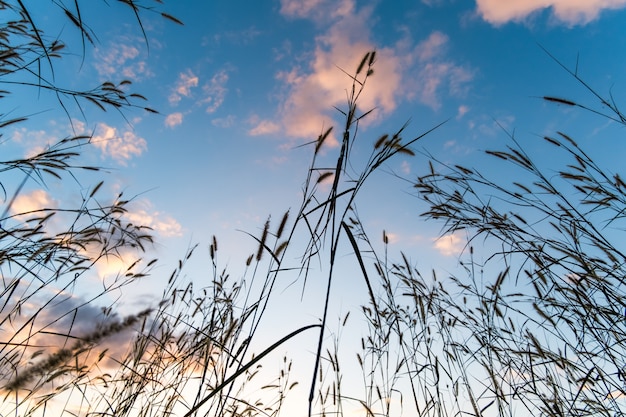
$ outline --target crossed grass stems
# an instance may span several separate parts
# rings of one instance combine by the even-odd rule
[[[510,134],[512,145],[506,150],[487,153],[531,175],[529,184],[493,182],[474,169],[440,163],[445,173],[435,171],[436,159],[428,154],[430,172],[414,181],[418,196],[430,206],[423,216],[444,222],[445,233],[470,232],[463,277],[423,277],[405,253],[397,263],[389,260],[387,235],[383,232],[384,253],[376,250],[359,219],[355,200],[367,178],[397,153],[413,155],[410,146],[440,125],[409,141],[401,139],[406,126],[375,141],[370,157],[358,169],[353,150],[361,122],[372,110],[360,114],[357,104],[375,63],[375,51],[364,56],[351,80],[346,109],[340,111],[345,121],[335,166],[318,166],[320,150],[333,131],[331,127],[310,144],[314,154],[303,188],[303,201],[295,216],[286,211],[274,232],[268,219],[257,242],[258,250],[247,259],[245,271],[238,280],[219,267],[217,238],[209,245],[212,285],[199,289],[185,280],[183,269],[193,247],[172,273],[159,306],[120,320],[113,311],[114,305],[103,310],[102,325],[84,335],[71,331],[82,309],[148,273],[156,261],[139,261],[93,298],[51,319],[45,313],[69,295],[99,259],[117,255],[130,245],[141,250],[152,240],[148,232],[123,220],[127,202],[121,196],[110,205],[102,205],[95,199],[101,183],[91,190],[78,210],[44,209],[30,214],[26,222],[8,212],[14,199],[7,199],[1,223],[3,281],[0,325],[14,334],[0,345],[0,370],[5,403],[12,402],[15,415],[46,414],[51,401],[65,398],[65,414],[101,416],[204,415],[278,415],[297,382],[290,379],[291,362],[285,357],[278,377],[262,386],[262,399],[252,401],[248,388],[260,377],[262,360],[285,342],[307,331],[319,331],[309,386],[308,415],[344,415],[346,401],[360,406],[365,416],[408,414],[423,416],[540,414],[545,415],[622,415],[624,388],[624,304],[622,284],[625,257],[605,228],[621,229],[625,185],[618,175],[608,175],[564,132],[544,140],[573,161],[555,178],[545,174]],[[249,353],[269,303],[281,302],[274,293],[278,276],[296,270],[302,279],[303,293],[314,261],[326,267],[326,290],[320,322],[293,330],[257,355]],[[361,311],[368,326],[359,351],[342,356],[340,334],[333,335],[333,347],[327,347],[328,318],[337,251],[347,241],[370,298]],[[81,167],[69,164],[88,137],[68,138],[31,159],[4,162],[4,170],[22,170],[30,178],[57,177]],[[480,238],[499,241],[501,248],[484,266],[474,260],[474,243]],[[356,360],[362,372],[362,390],[343,386],[342,362]],[[130,330],[130,349],[121,356],[107,355],[106,339]],[[308,242],[298,266],[289,266],[285,256],[296,236],[305,233]],[[48,234],[51,217],[74,215],[65,233]],[[47,356],[38,344],[42,337],[56,337],[62,347]],[[612,101],[601,100],[614,120],[625,121]],[[566,99],[546,97],[547,101],[590,109]],[[486,270],[494,264],[503,270],[493,276]],[[70,322],[66,331],[58,331],[55,324]],[[331,182],[327,193],[319,184]],[[7,125],[24,121],[13,118]]]

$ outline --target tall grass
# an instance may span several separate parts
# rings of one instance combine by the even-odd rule
[[[158,304],[121,319],[114,304],[103,304],[107,296],[150,273],[156,261],[142,261],[139,254],[153,241],[148,229],[124,221],[129,202],[121,195],[106,205],[100,198],[101,182],[87,192],[78,208],[47,208],[27,213],[15,213],[11,206],[29,180],[67,180],[82,170],[98,170],[75,162],[90,136],[67,137],[33,157],[0,161],[2,172],[22,172],[22,183],[1,182],[5,195],[0,222],[0,265],[2,276],[0,303],[0,386],[6,415],[156,416],[175,415],[279,416],[296,387],[306,386],[306,400],[297,408],[310,416],[360,413],[367,416],[624,415],[624,254],[620,242],[626,187],[620,176],[603,171],[565,132],[545,137],[544,143],[567,160],[554,176],[536,163],[511,133],[507,149],[486,151],[509,172],[524,172],[527,183],[491,179],[472,167],[449,166],[426,154],[428,170],[414,181],[417,196],[429,206],[423,217],[443,223],[445,233],[464,232],[469,236],[460,277],[420,273],[407,253],[389,253],[388,236],[383,230],[381,251],[358,217],[358,197],[369,178],[396,154],[416,155],[412,145],[441,125],[405,140],[407,126],[376,138],[364,138],[361,123],[373,110],[359,108],[359,99],[373,74],[377,56],[373,50],[356,63],[354,73],[346,72],[348,102],[338,110],[343,120],[338,150],[323,148],[334,131],[329,127],[310,143],[311,162],[306,174],[300,207],[282,214],[277,224],[268,219],[259,232],[247,235],[257,245],[236,277],[220,264],[218,238],[210,239],[206,286],[186,276],[183,268],[197,247],[192,247],[172,272]],[[2,48],[16,53],[2,55],[0,80],[52,91],[63,109],[68,97],[122,110],[143,97],[126,93],[127,82],[106,83],[85,92],[64,90],[47,77],[63,47],[58,39],[46,40],[23,3],[0,2],[13,17],[1,29]],[[279,277],[296,273],[306,298],[311,274],[324,277],[323,298],[317,301],[320,321],[286,330],[272,343],[261,344],[269,307],[281,301]],[[339,252],[348,249],[366,295],[360,310],[341,316],[337,330],[330,325]],[[129,247],[139,250],[137,261],[85,301],[73,294],[99,260],[117,256]],[[310,352],[310,380],[294,379],[291,360],[285,356],[277,369],[265,370],[266,360],[287,342],[316,331],[316,344],[304,347]],[[76,8],[57,4],[78,30],[86,48],[94,38]],[[611,113],[604,115],[622,124],[626,120],[615,105],[589,89]],[[360,338],[348,341],[342,331],[352,322],[366,323]],[[545,97],[548,102],[600,112],[591,107],[558,97]],[[353,144],[369,139],[372,152],[361,161]],[[140,14],[147,6],[124,1],[143,30]],[[4,116],[1,130],[27,119]],[[32,70],[37,59],[48,64],[49,73]],[[325,153],[335,152],[333,164],[319,162]],[[482,253],[494,240],[499,246],[493,253]]]

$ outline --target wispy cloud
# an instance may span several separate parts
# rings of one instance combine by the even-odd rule
[[[172,128],[176,126],[181,124],[183,121],[183,114],[179,112],[175,112],[175,113],[170,114],[166,117],[164,122],[167,127]]]
[[[141,41],[130,39],[122,36],[117,42],[112,42],[105,47],[99,47],[94,50],[94,66],[99,75],[107,79],[120,74],[125,78],[131,80],[140,80],[152,76],[153,72],[147,67],[147,53],[141,50],[135,45],[139,45]]]
[[[602,10],[619,9],[626,7],[626,0],[509,0],[505,1],[499,0],[476,0],[477,8],[477,13],[485,20],[495,25],[500,25],[512,21],[522,21],[532,14],[550,8],[553,16],[558,21],[570,25],[584,25],[598,18]]]
[[[330,18],[335,18],[352,14],[354,10],[355,6],[354,0],[281,0],[281,6],[280,13],[291,18],[302,18],[316,20],[322,20]]]
[[[470,82],[473,78],[474,71],[457,64],[445,54],[449,40],[447,35],[439,31],[434,31],[424,40],[418,43],[412,50],[407,46],[413,42],[409,39],[405,39],[400,43],[401,47],[405,52],[401,54],[404,58],[405,66],[412,69],[413,77],[405,76],[403,83],[407,88],[409,98],[415,97],[421,102],[436,110],[440,108],[443,96],[448,95],[462,97],[467,91]]]
[[[168,99],[171,105],[175,105],[179,103],[183,97],[191,97],[191,89],[198,86],[199,79],[189,68],[188,70],[179,74],[178,80],[175,85]]]
[[[227,91],[226,85],[229,79],[228,74],[226,70],[221,70],[214,75],[202,88],[204,96],[201,102],[207,105],[206,110],[207,113],[214,113],[222,104],[226,96],[228,89]]]
[[[30,157],[34,156],[44,151],[48,147],[59,140],[58,136],[48,130],[31,130],[24,127],[13,130],[11,136],[11,140],[21,146],[26,147],[25,156]]]
[[[146,140],[138,136],[130,130],[120,132],[115,128],[103,123],[99,123],[92,138],[92,142],[96,148],[100,150],[102,154],[115,160],[121,165],[125,166],[129,160],[136,156],[140,156],[143,152],[147,150],[147,144]]]
[[[234,115],[228,115],[228,116],[221,118],[216,118],[211,121],[211,125],[222,128],[228,128],[234,126],[235,122],[236,119]]]
[[[220,32],[212,36],[212,38],[207,38],[209,37],[203,39],[203,45],[208,44],[211,40],[215,43],[219,44],[224,42],[234,44],[248,44],[254,41],[262,32],[255,27],[254,25],[243,30],[232,31],[228,31]]]

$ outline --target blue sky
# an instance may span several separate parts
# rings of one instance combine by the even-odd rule
[[[162,9],[185,23],[180,27],[153,13],[143,14],[148,46],[125,7],[85,2],[84,18],[98,35],[95,48],[88,48],[84,59],[75,31],[53,5],[46,4],[33,15],[49,35],[73,33],[74,40],[56,70],[56,80],[70,88],[83,88],[98,82],[131,80],[135,91],[145,95],[159,116],[135,109],[122,115],[85,106],[83,116],[72,108],[73,127],[77,133],[94,131],[94,146],[85,150],[84,159],[108,168],[104,192],[112,196],[123,190],[127,196],[137,195],[129,219],[153,227],[158,241],[153,254],[162,260],[157,272],[165,277],[190,244],[201,243],[201,261],[187,273],[201,275],[211,234],[217,235],[227,262],[239,264],[257,245],[238,229],[257,234],[268,215],[277,220],[288,207],[297,207],[312,151],[298,146],[316,138],[325,128],[342,120],[332,106],[344,107],[350,80],[340,69],[352,74],[366,51],[377,50],[375,69],[360,103],[363,109],[377,108],[361,129],[357,156],[365,157],[380,134],[393,131],[409,120],[406,137],[416,136],[447,119],[446,124],[415,145],[438,159],[499,173],[499,166],[486,164],[481,151],[502,146],[506,137],[501,127],[513,132],[532,152],[539,136],[559,130],[576,133],[579,142],[617,171],[625,148],[611,142],[620,131],[603,119],[542,101],[541,96],[552,95],[595,104],[590,94],[558,65],[542,48],[573,69],[601,93],[625,97],[626,0],[475,0],[400,0],[396,1],[316,0],[237,1],[219,2],[166,1]],[[365,227],[374,237],[387,230],[393,250],[409,252],[414,261],[428,270],[454,268],[464,242],[461,235],[438,239],[441,225],[423,223],[418,216],[424,208],[411,193],[411,185],[389,173],[410,179],[427,171],[426,158],[399,156],[371,181],[358,202]],[[53,98],[29,89],[12,101],[14,114],[33,114],[28,123],[16,126],[1,144],[7,154],[22,155],[72,132],[68,117],[58,109]],[[46,188],[32,183],[14,204],[14,211],[66,204],[76,199],[76,188],[50,182]],[[331,161],[338,152],[336,137],[322,151]],[[100,179],[96,176],[82,178],[78,188],[88,189]],[[99,265],[99,275],[113,274],[119,265]],[[145,295],[149,290],[144,286],[132,290]],[[550,164],[550,155],[537,155]]]
[[[78,59],[65,58],[66,72],[57,71],[57,79],[66,76],[70,86],[83,86],[95,81],[129,79],[161,114],[156,116],[137,111],[126,114],[127,122],[117,114],[86,107],[84,120],[77,116],[74,127],[96,133],[95,161],[113,171],[107,186],[142,195],[137,213],[160,233],[162,244],[175,249],[181,241],[200,240],[211,234],[228,234],[235,228],[260,227],[265,216],[296,204],[310,154],[294,147],[315,138],[323,128],[340,120],[334,106],[344,106],[349,79],[339,68],[351,73],[367,50],[378,50],[377,66],[361,103],[363,109],[376,107],[361,140],[373,142],[381,132],[394,130],[410,119],[408,135],[417,134],[448,118],[447,125],[421,142],[427,150],[442,159],[469,161],[480,150],[495,144],[502,135],[495,121],[522,134],[539,134],[550,129],[551,124],[577,122],[538,98],[544,95],[585,97],[584,90],[540,48],[540,44],[571,68],[578,58],[579,72],[602,92],[620,93],[624,61],[619,52],[624,44],[622,2],[543,2],[534,7],[532,2],[465,2],[442,1],[357,2],[351,1],[219,2],[210,4],[168,3],[165,10],[183,21],[185,26],[174,25],[156,15],[144,14],[148,47],[124,8],[101,6],[84,11],[98,37],[95,50],[89,50],[77,76]],[[52,112],[53,104],[38,96],[42,112],[16,131],[12,139],[24,148],[39,146],[67,129],[67,116]],[[425,160],[400,158],[390,169],[409,177],[418,173]],[[53,26],[60,16],[42,12],[39,21],[64,34],[73,28]],[[69,51],[80,56],[80,43],[74,43]],[[383,178],[382,183],[403,187],[391,178]],[[31,109],[31,100],[14,111]],[[402,234],[389,225],[390,233]]]

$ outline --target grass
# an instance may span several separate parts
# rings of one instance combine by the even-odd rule
[[[555,175],[548,174],[509,132],[507,148],[487,151],[485,157],[498,159],[509,173],[523,172],[527,182],[492,179],[473,168],[448,165],[425,153],[425,173],[414,180],[416,197],[426,203],[425,221],[441,222],[444,233],[466,232],[468,239],[460,276],[425,275],[411,262],[411,253],[390,253],[388,234],[382,232],[382,242],[373,242],[358,215],[358,197],[369,178],[397,154],[415,156],[414,144],[442,124],[406,140],[407,125],[371,141],[371,153],[362,161],[352,151],[365,134],[359,126],[374,110],[359,108],[359,99],[375,69],[376,55],[372,50],[355,63],[355,72],[345,71],[348,88],[346,107],[337,109],[344,121],[333,164],[318,162],[333,128],[328,128],[309,144],[311,159],[298,209],[284,212],[276,225],[269,216],[258,234],[247,234],[258,246],[245,261],[242,274],[234,278],[220,263],[217,237],[209,239],[209,284],[198,287],[183,271],[197,247],[192,247],[172,271],[159,304],[122,319],[115,313],[116,303],[103,304],[107,297],[151,272],[157,261],[141,259],[152,240],[149,229],[127,223],[124,216],[132,201],[120,195],[107,204],[101,196],[101,182],[86,192],[78,208],[47,208],[27,213],[13,213],[11,206],[28,181],[62,181],[98,168],[77,164],[81,146],[89,145],[90,136],[68,137],[33,157],[0,162],[0,173],[21,172],[21,183],[1,182],[5,201],[0,220],[0,267],[3,273],[0,300],[0,385],[6,415],[60,415],[99,416],[279,416],[296,389],[306,388],[306,402],[298,406],[309,415],[348,415],[356,409],[364,416],[624,415],[625,307],[623,284],[625,257],[619,240],[626,200],[626,186],[619,175],[604,172],[567,133],[558,132],[541,140],[566,161]],[[3,80],[54,92],[62,109],[69,98],[123,110],[144,97],[126,92],[128,82],[105,83],[84,93],[65,90],[48,78],[63,49],[59,39],[46,40],[22,3],[0,3],[18,18],[2,27],[4,48],[18,53],[2,55]],[[312,274],[325,278],[318,321],[286,330],[274,341],[263,346],[259,340],[267,325],[267,309],[282,302],[280,277],[297,275],[307,298]],[[348,248],[365,294],[361,309],[343,314],[335,331],[330,323],[339,252]],[[89,299],[78,302],[73,293],[99,260],[119,256],[128,249],[136,250],[136,261]],[[307,381],[294,380],[291,360],[285,355],[276,371],[263,368],[285,343],[316,332]],[[568,70],[611,114],[564,98],[544,97],[548,103],[575,107],[625,123],[613,100],[605,100],[574,73]],[[86,49],[94,36],[82,22],[77,2],[75,10],[58,5],[79,30]],[[366,324],[358,340],[345,340],[347,324],[355,322]],[[140,25],[145,4],[127,3]],[[0,130],[26,121],[26,117],[4,118]],[[36,58],[48,64],[50,73],[33,71]],[[180,24],[176,18],[163,12],[163,18]],[[88,327],[79,318],[92,317]]]

